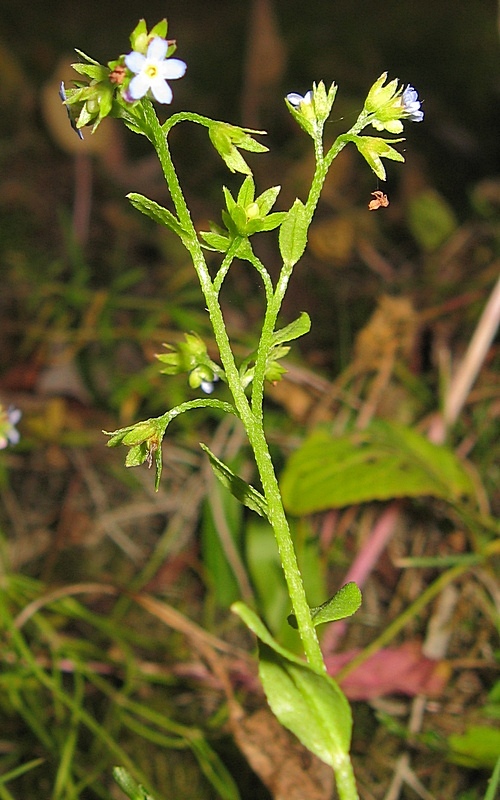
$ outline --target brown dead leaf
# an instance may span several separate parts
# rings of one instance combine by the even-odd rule
[[[398,647],[381,649],[346,675],[344,679],[339,679],[340,684],[347,697],[351,700],[368,700],[385,695],[400,694],[412,697],[421,694],[436,697],[442,694],[448,682],[451,668],[447,661],[428,658],[423,654],[421,642],[409,641]],[[354,659],[361,651],[354,650],[325,658],[329,675],[334,676]]]
[[[237,712],[233,706],[231,717],[232,730],[238,746],[252,768],[269,790],[275,800],[331,800],[334,787],[333,770],[309,751],[292,734],[282,727],[270,710],[263,708],[250,715],[246,715],[241,709]]]

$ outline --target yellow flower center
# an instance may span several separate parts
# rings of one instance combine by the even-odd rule
[[[152,64],[151,64],[146,67],[145,72],[148,77],[148,78],[153,79],[158,76],[158,69],[156,65]]]

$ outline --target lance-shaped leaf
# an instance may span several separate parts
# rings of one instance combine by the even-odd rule
[[[279,330],[274,332],[272,339],[273,346],[288,342],[296,339],[308,333],[311,327],[311,323],[309,315],[305,312],[301,312],[298,318]]]
[[[138,193],[129,193],[127,196],[132,205],[154,221],[170,229],[182,238],[185,234],[183,227],[177,219],[171,212],[154,201]]]
[[[261,516],[267,518],[268,514],[267,502],[263,495],[241,478],[233,473],[231,469],[213,454],[205,444],[200,443],[201,447],[207,455],[215,475],[237,500]]]
[[[307,241],[307,218],[304,204],[297,198],[281,225],[279,236],[279,249],[285,265],[289,268],[293,267],[298,261],[302,255],[305,249]]]
[[[282,725],[292,731],[308,749],[336,770],[344,769],[348,757],[352,727],[351,711],[345,696],[335,681],[325,673],[320,673],[278,644],[258,617],[241,602],[233,604],[232,609],[259,638],[259,673],[269,705]]]

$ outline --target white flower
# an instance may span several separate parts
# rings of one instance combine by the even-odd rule
[[[421,103],[418,97],[418,92],[409,84],[404,91],[401,98],[402,103],[406,117],[411,121],[418,122],[422,121],[424,117],[424,113],[421,109]]]
[[[22,415],[22,412],[11,405],[7,411],[0,404],[0,449],[4,449],[10,444],[14,445],[18,443],[20,435],[15,426],[19,421]]]
[[[294,92],[290,93],[286,96],[286,100],[295,108],[299,108],[302,103],[307,105],[312,103],[313,95],[312,91],[310,90],[303,96]]]
[[[215,374],[212,381],[206,380],[202,380],[200,384],[200,388],[207,394],[212,394],[215,388],[215,383],[220,379]]]
[[[156,37],[149,43],[146,56],[134,50],[125,57],[125,63],[128,69],[135,74],[128,87],[128,93],[132,101],[138,100],[146,95],[149,90],[158,102],[168,104],[172,101],[173,93],[166,80],[179,79],[185,74],[187,66],[184,61],[174,58],[166,59],[166,55],[169,45],[167,41],[159,37]]]

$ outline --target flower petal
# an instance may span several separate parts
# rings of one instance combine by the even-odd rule
[[[159,37],[155,37],[149,44],[147,51],[147,59],[154,61],[164,61],[168,48],[168,43],[166,40]]]
[[[286,100],[294,107],[298,107],[303,100],[305,100],[303,96],[297,93],[292,92],[286,95]]]
[[[129,70],[135,73],[139,73],[142,69],[146,61],[146,59],[144,55],[136,51],[132,51],[132,52],[125,56],[125,63]]]
[[[139,73],[131,80],[128,89],[129,93],[133,100],[137,100],[143,97],[147,92],[150,87],[150,81],[148,77],[143,73]]]
[[[10,444],[14,445],[18,443],[20,439],[20,434],[19,432],[15,427],[11,428],[7,435],[8,441],[9,439]]]
[[[168,104],[172,101],[173,94],[171,89],[164,79],[160,77],[156,77],[151,81],[150,85],[151,91],[154,97],[159,103]]]
[[[164,79],[177,79],[183,77],[186,71],[187,67],[186,63],[179,59],[172,58],[164,61],[159,65],[159,71]]]

